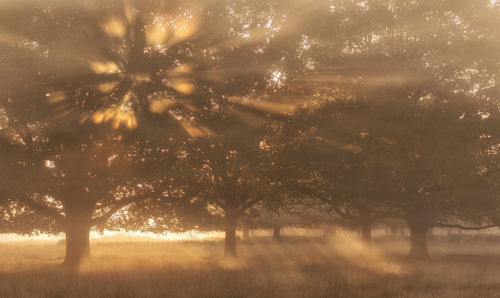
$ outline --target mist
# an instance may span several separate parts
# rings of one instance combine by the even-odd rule
[[[440,297],[496,296],[500,274],[500,198],[498,194],[500,177],[500,2],[496,0],[279,0],[141,1],[137,0],[15,1],[0,0],[0,277],[0,296],[11,297]]]

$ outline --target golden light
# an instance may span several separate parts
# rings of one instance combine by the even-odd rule
[[[61,90],[53,92],[47,93],[46,94],[47,99],[48,97],[48,102],[54,104],[54,103],[58,103],[65,100],[66,99],[66,95],[64,91]]]
[[[125,26],[120,20],[116,19],[111,19],[105,24],[103,26],[104,31],[111,37],[123,38],[125,34],[126,30]]]
[[[178,79],[173,81],[167,80],[166,82],[167,86],[168,86],[172,88],[181,93],[186,94],[190,94],[194,91],[195,87],[191,82],[186,81]]]
[[[192,137],[200,137],[211,136],[215,135],[215,133],[207,127],[200,125],[194,121],[189,122],[185,120],[181,122],[183,127],[188,134]]]
[[[183,105],[184,107],[193,112],[198,112],[200,111],[199,108],[198,108],[190,103],[186,102],[184,102]]]
[[[195,27],[196,27],[193,22],[190,22],[186,20],[181,20],[181,21],[174,25],[175,31],[175,38],[178,40],[183,40],[188,38],[192,36],[195,32]]]
[[[0,107],[0,130],[5,129],[7,127],[9,120],[9,119],[6,112],[4,108]]]
[[[45,167],[50,168],[55,168],[55,162],[51,160],[45,160],[44,163]]]
[[[150,82],[151,80],[151,78],[149,74],[130,74],[129,77],[132,81],[137,82]]]
[[[153,17],[153,24],[146,29],[145,36],[147,45],[154,48],[159,49],[169,46],[182,41],[192,36],[196,31],[197,25],[192,15],[187,15],[181,19],[177,19],[174,17],[162,15],[157,15]]]
[[[99,124],[105,122],[111,121],[113,129],[119,129],[123,125],[128,129],[132,129],[137,127],[137,120],[134,112],[132,108],[127,107],[123,106],[102,109],[97,111],[93,113],[91,119],[95,124]]]
[[[182,64],[180,65],[179,65],[173,69],[169,71],[169,73],[181,75],[179,74],[187,74],[191,73],[192,69],[192,66],[188,64]]]
[[[117,82],[109,82],[105,83],[102,83],[97,86],[96,89],[103,93],[109,93],[113,91],[115,87],[120,83]]]
[[[199,137],[204,135],[204,134],[201,130],[196,127],[192,126],[188,124],[187,123],[184,127],[187,133],[192,137]]]
[[[155,98],[150,100],[149,107],[150,112],[157,114],[160,114],[166,111],[169,107],[175,103],[175,101],[171,99],[163,98]]]
[[[276,102],[265,100],[256,99],[244,97],[240,97],[234,96],[236,97],[231,97],[230,101],[244,105],[262,111],[275,114],[287,114],[293,112],[298,104],[298,103],[285,104],[285,103]]]
[[[93,113],[91,118],[92,120],[95,124],[99,124],[103,122],[106,112],[105,110],[100,110]],[[88,115],[87,115],[82,118],[82,121],[86,121],[88,119]]]
[[[125,15],[128,22],[130,25],[133,22],[134,18],[133,9],[130,5],[128,1],[125,1],[124,6]]]
[[[151,95],[147,95],[148,103],[147,107],[151,113],[160,114],[166,112],[177,102],[173,101],[175,97],[167,93],[171,90],[183,94],[193,94],[196,85],[187,77],[192,74],[193,66],[187,63],[174,65],[171,69],[158,69],[156,74],[147,73],[130,70],[127,63],[129,50],[127,43],[113,44],[113,48],[118,55],[117,59],[110,60],[98,58],[88,61],[89,68],[96,75],[109,75],[109,78],[103,78],[101,82],[93,84],[92,88],[100,93],[102,101],[109,101],[109,104],[102,107],[95,111],[82,113],[79,118],[80,124],[89,121],[98,124],[109,122],[114,130],[123,127],[130,129],[137,127],[137,118],[134,108],[140,100],[136,96],[137,88],[142,88],[142,83],[158,82],[166,89],[159,93],[155,92]],[[162,55],[169,46],[193,35],[197,27],[191,12],[187,11],[180,16],[153,15],[150,23],[144,27],[144,36],[146,44],[144,50],[144,59],[151,59],[151,51],[157,51]],[[102,31],[109,37],[123,39],[134,20],[133,9],[126,5],[125,10],[126,17],[122,19],[116,18],[111,18],[101,24]],[[210,135],[212,131],[197,124],[185,122],[184,126],[189,135],[194,136]],[[63,101],[66,97],[64,92],[50,95],[49,102]],[[199,112],[198,108],[185,100],[181,104],[185,109],[194,112]],[[135,39],[134,32],[130,32],[131,38]],[[118,98],[122,93],[126,93],[122,98]],[[170,113],[171,116],[179,120],[174,114]]]
[[[169,29],[164,24],[160,23],[154,25],[146,30],[146,40],[147,44],[153,47],[159,47],[164,44],[171,33]]]
[[[91,69],[93,70],[95,74],[113,74],[121,72],[119,67],[116,63],[111,61],[105,62],[95,61],[91,61],[90,64]]]

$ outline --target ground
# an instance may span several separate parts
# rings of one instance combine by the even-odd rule
[[[430,245],[432,261],[424,263],[408,263],[404,256],[408,251],[407,239],[393,240],[377,239],[374,244],[374,253],[368,257],[360,255],[358,241],[348,238],[325,240],[320,238],[286,237],[279,242],[264,237],[238,243],[239,259],[235,263],[222,260],[223,243],[219,241],[93,242],[92,247],[93,262],[76,274],[71,274],[61,269],[57,264],[61,262],[64,254],[64,243],[35,241],[29,242],[0,242],[0,297],[500,297],[500,243],[482,240],[455,241],[433,240]]]

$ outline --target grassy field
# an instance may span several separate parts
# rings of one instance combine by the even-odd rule
[[[239,242],[239,261],[227,262],[222,259],[223,245],[222,241],[144,242],[94,242],[92,246],[93,262],[77,274],[69,274],[56,265],[62,261],[65,245],[54,242],[5,242],[0,244],[0,297],[6,297],[500,297],[500,244],[481,241],[454,242],[434,241],[429,245],[433,259],[430,263],[408,264],[404,258],[409,246],[405,241],[377,241],[374,245],[374,253],[369,256],[360,256],[358,242],[352,239],[341,239],[326,241],[317,238],[287,237],[278,242],[265,238]]]

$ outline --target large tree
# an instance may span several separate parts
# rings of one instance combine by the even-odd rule
[[[28,132],[20,135],[10,144],[18,149],[12,154],[9,175],[6,179],[8,186],[8,195],[11,201],[16,203],[10,207],[16,209],[11,219],[15,226],[30,228],[26,231],[39,231],[53,233],[63,232],[66,237],[66,249],[65,264],[72,268],[77,267],[90,256],[89,235],[92,228],[103,224],[118,210],[137,201],[153,196],[159,197],[163,194],[155,188],[156,181],[147,181],[135,175],[141,165],[141,160],[133,151],[134,145],[126,145],[124,141],[113,140],[113,136],[103,136],[83,130],[69,130],[57,129],[56,131]],[[43,221],[34,219],[41,217],[48,219]]]

